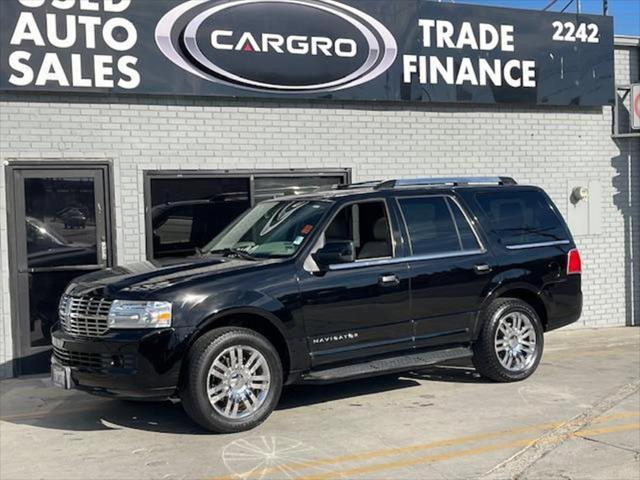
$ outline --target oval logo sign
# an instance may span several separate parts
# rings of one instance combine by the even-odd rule
[[[205,80],[244,89],[276,93],[316,93],[337,91],[366,83],[383,74],[395,61],[398,50],[394,37],[384,25],[369,15],[352,7],[332,0],[190,0],[169,11],[158,23],[155,34],[156,42],[163,54],[181,68]]]

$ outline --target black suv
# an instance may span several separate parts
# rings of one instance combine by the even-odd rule
[[[155,399],[179,396],[188,414],[202,426],[218,433],[247,430],[264,421],[276,406],[283,384],[306,382],[325,383],[421,368],[430,364],[469,356],[480,374],[502,383],[528,378],[538,366],[543,350],[543,333],[578,320],[582,306],[580,257],[565,223],[547,195],[538,187],[517,185],[511,178],[489,178],[396,180],[344,186],[331,190],[259,203],[238,218],[192,258],[157,265],[147,262],[86,275],[69,285],[59,305],[60,326],[53,331],[52,377],[58,385],[129,399]]]

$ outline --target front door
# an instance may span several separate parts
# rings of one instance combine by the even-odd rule
[[[307,340],[313,366],[345,361],[412,348],[412,329],[410,319],[409,284],[409,274],[406,262],[399,262],[395,255],[392,239],[394,235],[385,201],[375,200],[345,206],[334,218],[324,232],[317,247],[330,241],[350,241],[354,243],[357,259],[354,263],[340,264],[326,272],[303,271],[299,278]]]
[[[18,361],[16,374],[44,372],[49,368],[50,336],[51,327],[56,323],[58,302],[65,288],[75,277],[110,266],[109,214],[107,200],[107,166],[65,167],[26,167],[9,166],[7,178],[12,181],[13,213],[10,225],[13,235],[15,254],[12,280],[14,284],[14,328]]]

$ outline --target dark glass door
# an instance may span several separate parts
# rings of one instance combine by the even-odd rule
[[[13,170],[15,205],[14,221],[17,271],[14,278],[17,283],[17,319],[19,335],[19,369],[21,374],[38,372],[47,370],[50,345],[50,330],[57,321],[57,308],[60,297],[69,282],[80,275],[109,266],[110,246],[107,230],[105,169],[39,169],[27,168]]]

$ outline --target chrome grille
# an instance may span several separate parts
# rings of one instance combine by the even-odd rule
[[[90,337],[100,336],[106,332],[108,328],[108,316],[112,301],[98,298],[82,297],[73,297],[65,295],[61,299],[59,311],[60,322],[63,330],[72,335]]]

